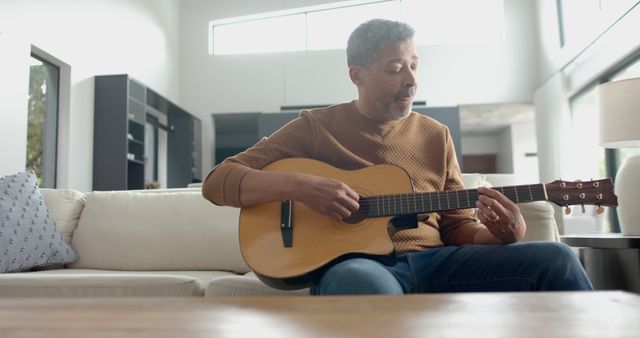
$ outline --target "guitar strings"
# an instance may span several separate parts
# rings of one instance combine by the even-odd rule
[[[395,215],[399,214],[431,212],[469,208],[473,208],[478,198],[477,189],[468,189],[442,192],[418,192],[364,197],[368,206],[366,215],[372,216]],[[545,184],[534,184],[491,188],[500,191],[511,200],[517,203],[548,200],[562,206],[567,206],[571,204],[581,204],[568,201],[569,193],[575,194],[576,187],[568,187],[563,190],[552,189],[544,190]],[[585,194],[581,199],[585,201],[591,200],[599,194],[600,190],[592,191],[593,189],[586,188],[579,191]],[[466,194],[463,199],[461,204],[460,193]],[[430,208],[426,207],[425,199],[428,203]],[[522,189],[528,190],[523,193]],[[437,203],[437,207],[433,206]]]
[[[477,189],[462,190],[439,192],[418,192],[398,194],[382,195],[368,197],[364,197],[367,205],[367,215],[389,215],[410,213],[439,211],[474,207],[475,203],[478,198],[478,193]],[[541,200],[546,200],[542,183],[534,185],[526,185],[491,188],[500,191],[510,199],[515,202],[527,202]]]

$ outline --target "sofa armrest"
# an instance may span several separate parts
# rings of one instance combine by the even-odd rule
[[[539,202],[522,203],[518,205],[520,210],[527,225],[527,229],[523,241],[532,241],[545,240],[558,242],[560,239],[558,230],[554,215],[555,211],[553,207],[550,203],[543,201],[537,201]]]
[[[554,216],[555,210],[552,205],[544,201],[536,201],[538,202],[523,203],[517,204],[527,225],[527,231],[523,241],[535,241],[540,240],[559,241],[559,234],[557,225]],[[504,186],[521,184],[516,176],[512,174],[486,174],[464,173],[462,177],[466,188],[475,188],[481,186],[491,187],[494,186]]]

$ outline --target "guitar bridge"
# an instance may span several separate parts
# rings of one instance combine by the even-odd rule
[[[290,200],[286,200],[281,203],[281,222],[280,222],[282,238],[284,247],[292,247],[293,237],[293,226],[292,222],[293,220],[292,216],[293,210],[293,202]]]

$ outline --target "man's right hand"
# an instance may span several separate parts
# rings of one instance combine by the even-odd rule
[[[352,189],[344,183],[333,179],[299,173],[277,172],[268,172],[255,170],[246,174],[241,182],[240,191],[241,205],[246,206],[285,200],[290,200],[302,202],[309,208],[314,211],[336,220],[341,220],[349,216],[359,208],[359,195]]]
[[[293,194],[295,200],[302,202],[309,208],[319,213],[340,221],[359,209],[359,195],[346,184],[337,180],[333,179],[310,175],[299,174],[300,186],[295,188]]]

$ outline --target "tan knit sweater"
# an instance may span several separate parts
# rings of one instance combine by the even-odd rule
[[[447,127],[428,117],[412,112],[404,119],[383,123],[365,116],[356,109],[355,101],[329,107],[302,112],[300,117],[289,123],[269,137],[265,137],[250,149],[227,159],[210,172],[203,185],[203,195],[214,204],[241,207],[239,190],[242,178],[249,171],[259,169],[276,160],[292,157],[312,158],[342,169],[357,169],[381,163],[393,164],[405,169],[412,179],[416,192],[425,192],[463,189],[460,171],[455,154],[454,146]],[[419,228],[398,231],[392,237],[398,253],[423,250],[432,247],[472,243],[474,235],[483,226],[476,223],[470,210],[466,209],[419,216]]]

